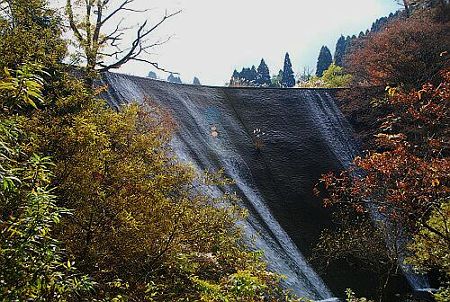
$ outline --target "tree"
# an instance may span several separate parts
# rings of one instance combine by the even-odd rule
[[[180,78],[181,77],[175,76],[175,75],[171,73],[168,77],[167,80],[169,82],[178,84],[182,84],[182,82]]]
[[[322,46],[321,50],[320,51],[317,63],[316,72],[316,76],[321,77],[322,77],[324,71],[328,69],[329,67],[333,62],[331,53],[327,46]]]
[[[260,252],[253,252],[245,245],[237,221],[246,214],[238,205],[234,194],[208,194],[210,184],[226,188],[231,183],[219,175],[209,173],[201,174],[176,159],[170,146],[174,125],[169,114],[147,99],[144,106],[132,105],[113,110],[95,93],[99,90],[89,89],[57,60],[59,48],[46,48],[56,42],[31,30],[38,53],[28,57],[22,48],[17,51],[25,61],[9,62],[23,67],[15,70],[2,69],[0,79],[0,299],[12,301],[195,301],[208,299],[211,287],[220,289],[214,299],[223,297],[245,301],[287,301],[287,296],[279,286],[279,277],[267,271]],[[2,38],[12,42],[0,50],[0,58],[7,57],[13,46],[20,47],[20,43],[8,35],[16,32],[1,31]],[[27,57],[34,63],[37,57],[44,67],[26,64]],[[29,1],[14,0],[23,5],[26,14]],[[0,24],[10,28],[9,21],[1,19]],[[30,20],[40,23],[43,19],[31,16]],[[48,71],[55,71],[57,76],[50,76]],[[77,264],[77,271],[73,265],[73,258]]]
[[[285,56],[284,63],[283,74],[281,82],[281,86],[286,88],[287,87],[291,87],[295,86],[295,80],[294,73],[292,69],[292,66],[289,55],[287,52]]]
[[[350,84],[352,76],[348,74],[345,74],[343,68],[339,66],[338,66],[333,63],[334,64],[331,64],[327,70],[325,70],[321,79],[322,79],[324,87],[332,88],[341,87],[346,87]]]
[[[156,79],[158,78],[156,73],[154,71],[150,71],[147,76],[147,77],[152,79]]]
[[[343,35],[341,35],[337,42],[335,51],[334,56],[334,63],[338,66],[339,66],[343,67],[344,63],[344,57],[346,53],[347,45],[347,41]]]
[[[430,216],[427,223],[433,229],[431,230],[426,227],[421,227],[415,235],[412,241],[409,245],[409,248],[412,254],[407,260],[408,263],[413,265],[417,268],[424,272],[435,271],[437,270],[442,276],[443,281],[440,290],[435,295],[437,302],[444,302],[450,300],[450,256],[448,252],[449,248],[449,242],[443,237],[436,234],[433,230],[437,230],[440,234],[447,234],[447,238],[450,233],[449,223],[448,225],[450,214],[450,199],[442,201],[441,205],[434,209]]]
[[[165,43],[168,40],[159,40],[153,43],[148,40],[149,36],[166,21],[181,12],[167,13],[158,21],[150,26],[148,19],[135,30],[135,36],[131,44],[127,46],[120,44],[127,32],[127,28],[122,27],[120,23],[115,25],[113,31],[104,34],[103,29],[123,12],[133,13],[146,12],[132,7],[134,0],[120,0],[119,6],[113,6],[110,0],[77,1],[66,0],[66,15],[69,21],[70,27],[81,49],[83,57],[85,61],[85,70],[88,77],[92,77],[94,71],[103,72],[120,67],[129,61],[135,61],[147,63],[158,69],[165,70],[156,63],[143,56],[149,53],[150,49]],[[78,19],[79,12],[81,16]]]
[[[67,50],[66,43],[61,37],[62,30],[61,21],[56,12],[46,7],[46,1],[42,0],[5,0],[0,2],[0,47],[1,51],[0,68],[0,73],[2,73],[5,67],[17,70],[23,62],[43,64],[47,67],[51,66],[54,67],[57,62],[61,62],[64,58]]]
[[[258,85],[267,87],[271,85],[271,79],[269,69],[266,64],[263,58],[260,63],[260,64],[257,69],[258,75]]]
[[[253,65],[249,72],[247,79],[252,85],[257,85],[258,81],[258,73],[255,66]]]
[[[5,301],[68,301],[93,289],[93,284],[86,275],[80,274],[68,257],[60,242],[55,237],[55,228],[59,226],[62,217],[72,213],[68,210],[57,205],[54,190],[50,185],[53,177],[51,170],[53,164],[50,158],[33,152],[37,147],[38,143],[30,131],[26,131],[24,126],[27,120],[14,109],[27,107],[34,108],[36,103],[29,98],[43,100],[43,80],[39,75],[29,73],[31,66],[22,66],[22,70],[7,71],[8,77],[0,80],[0,217],[0,285],[1,299]],[[10,111],[16,112],[9,116]]]
[[[279,70],[278,74],[273,75],[271,78],[271,87],[281,88],[282,87],[281,84],[283,74],[283,70]]]
[[[440,71],[443,81],[437,85],[427,83],[419,90],[406,91],[400,88],[389,88],[387,101],[379,100],[387,103],[387,109],[377,133],[377,150],[366,151],[364,156],[356,158],[352,168],[337,175],[331,173],[322,177],[322,183],[329,193],[324,201],[326,206],[333,206],[342,213],[344,218],[364,222],[373,217],[375,231],[384,229],[381,236],[388,250],[395,251],[394,258],[400,260],[407,255],[406,240],[413,240],[410,248],[414,253],[409,261],[419,267],[436,267],[444,273],[441,285],[448,290],[449,279],[447,258],[438,258],[447,253],[450,242],[450,234],[446,225],[448,207],[449,193],[447,185],[450,181],[448,170],[450,166],[450,148],[448,144],[450,119],[450,71],[447,67]],[[343,228],[342,233],[349,234],[348,239],[362,241],[366,240],[348,228]],[[374,251],[369,249],[363,253],[364,258]],[[360,229],[357,223],[355,229]],[[333,235],[333,240],[339,238]]]
[[[201,85],[201,84],[200,80],[196,77],[194,77],[192,84],[195,85]]]
[[[308,82],[313,77],[314,69],[309,66],[305,66],[303,69],[303,71],[300,77],[300,80],[303,82]]]
[[[418,14],[403,20],[397,20],[387,24],[385,30],[372,34],[368,39],[360,40],[348,56],[347,60],[348,64],[347,69],[354,76],[355,84],[371,86],[404,85],[408,88],[419,88],[424,81],[432,80],[439,83],[439,70],[449,62],[448,48],[450,50],[450,38],[448,34],[450,27],[450,23],[439,23],[434,21],[427,15]]]

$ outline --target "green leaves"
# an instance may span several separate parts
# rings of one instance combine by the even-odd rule
[[[37,109],[37,105],[44,105],[44,99],[42,93],[44,86],[44,81],[43,76],[48,74],[42,70],[42,66],[35,64],[29,64],[27,65],[23,65],[19,70],[10,70],[6,68],[4,70],[4,76],[0,81],[0,96],[2,96],[0,103],[3,107],[2,110],[21,109],[27,106],[30,106]]]
[[[50,157],[34,153],[37,144],[23,128],[26,118],[15,116],[0,120],[0,122],[0,212],[0,268],[0,301],[66,301],[82,292],[91,291],[93,284],[87,276],[78,273],[75,267],[68,261],[59,241],[54,238],[53,229],[61,222],[61,216],[71,214],[68,210],[57,206],[54,191],[49,185],[52,180],[52,174],[50,169],[54,167]],[[34,74],[34,69],[28,66],[24,66],[19,70],[12,73],[5,69],[6,78],[2,80],[0,88],[0,101],[4,112],[27,106],[36,107],[35,100],[44,103],[42,95],[43,81],[41,77]]]

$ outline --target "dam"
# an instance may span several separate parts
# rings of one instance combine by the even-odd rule
[[[101,82],[108,87],[104,95],[110,106],[117,108],[129,102],[142,103],[147,98],[169,111],[178,126],[171,145],[180,160],[188,162],[200,171],[223,169],[225,175],[234,181],[233,189],[242,200],[243,205],[249,212],[248,218],[241,223],[246,236],[256,248],[264,251],[269,269],[285,276],[284,283],[298,295],[316,300],[325,300],[337,295],[335,291],[338,287],[320,277],[306,259],[311,255],[311,249],[319,237],[321,230],[330,225],[329,213],[323,209],[320,201],[313,193],[313,188],[321,174],[347,167],[357,153],[351,127],[335,103],[333,89],[289,89],[213,87],[175,84],[134,76],[112,73],[104,73]]]

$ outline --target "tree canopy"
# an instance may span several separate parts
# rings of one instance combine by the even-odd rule
[[[224,188],[230,182],[219,173],[196,171],[176,158],[170,144],[175,125],[169,114],[148,99],[142,100],[144,106],[130,105],[114,110],[99,96],[104,87],[88,86],[73,75],[73,69],[67,70],[63,62],[66,44],[62,36],[62,22],[52,21],[56,13],[46,6],[46,2],[34,0],[8,0],[8,5],[21,14],[19,19],[10,18],[11,10],[1,10],[0,31],[0,137],[0,299],[10,301],[293,301],[279,285],[280,277],[268,271],[259,251],[252,251],[244,242],[238,221],[246,216],[234,194],[209,195],[207,188],[215,184]],[[87,32],[91,28],[82,23]],[[99,6],[107,1],[98,1]]]
[[[328,69],[329,67],[333,62],[332,56],[330,51],[327,46],[322,46],[319,55],[317,62],[316,72],[316,76],[321,77],[322,77],[324,71]]]
[[[257,69],[258,76],[257,81],[259,85],[268,87],[269,86],[271,85],[271,79],[269,69],[266,64],[263,58],[260,63],[260,64]]]
[[[348,46],[348,42],[345,37],[341,35],[337,42],[334,55],[334,64],[335,64],[342,67],[344,63],[344,57],[346,53],[346,50]]]
[[[288,53],[286,53],[284,61],[283,74],[281,81],[282,88],[283,87],[291,87],[295,86],[295,80],[294,73],[292,69],[292,64]]]

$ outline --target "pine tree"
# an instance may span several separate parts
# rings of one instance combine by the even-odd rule
[[[244,68],[246,67],[242,68],[241,72],[240,73],[240,80],[244,82],[249,82],[251,77],[251,72],[250,68]]]
[[[281,83],[282,87],[293,87],[295,84],[295,80],[294,73],[292,69],[292,66],[289,55],[290,54],[286,53],[284,63],[283,74]]]
[[[167,80],[169,82],[178,84],[182,84],[182,82],[180,78],[181,77],[176,76],[171,73],[168,77]]]
[[[328,47],[326,46],[322,46],[318,59],[317,64],[316,72],[316,76],[320,77],[322,76],[324,71],[327,70],[332,63],[333,62],[331,53]]]
[[[150,71],[147,76],[149,78],[153,79],[157,79],[157,76],[155,72],[151,71]]]
[[[200,80],[196,77],[194,77],[193,81],[193,85],[201,85]]]
[[[249,78],[248,80],[251,84],[256,85],[257,85],[258,79],[258,73],[255,66],[253,65],[251,69],[249,74]]]
[[[335,51],[334,56],[334,61],[337,66],[341,66],[342,67],[344,63],[344,57],[346,53],[347,47],[347,42],[346,38],[342,35],[341,35],[337,42]]]
[[[258,77],[258,85],[263,86],[270,86],[271,84],[271,79],[269,69],[266,64],[264,60],[265,59],[262,59],[258,68],[257,67]]]

